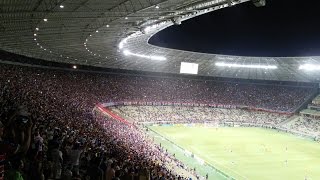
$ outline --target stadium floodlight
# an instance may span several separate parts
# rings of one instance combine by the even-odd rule
[[[124,50],[123,52],[125,56],[128,56],[132,53],[128,50]]]
[[[138,57],[145,58],[152,60],[160,61],[164,61],[167,59],[165,57],[161,56],[153,56],[155,55],[150,56],[144,55],[139,55],[138,53]]]
[[[242,64],[230,63],[219,62],[215,63],[216,66],[221,67],[239,68],[248,68],[263,69],[277,69],[277,66],[273,65],[266,65],[254,64],[246,65]]]
[[[123,49],[124,45],[127,41],[128,38],[123,38],[125,39],[121,40],[121,42],[120,42],[118,47],[119,47],[120,50]]]
[[[144,34],[148,34],[150,32],[151,28],[149,25],[148,27],[144,28],[143,31]]]
[[[64,9],[64,5],[60,5],[61,10],[63,7]]]
[[[165,57],[161,56],[152,55],[148,56],[148,55],[139,54],[131,52],[128,50],[124,50],[123,52],[125,56],[134,56],[142,58],[147,59],[158,61],[165,61],[166,59]]]
[[[299,68],[301,70],[305,70],[309,71],[320,70],[320,65],[318,64],[319,65],[315,64],[303,64],[305,65],[300,65]]]

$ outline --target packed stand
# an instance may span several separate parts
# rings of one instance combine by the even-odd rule
[[[155,162],[134,151],[128,154],[126,150],[117,146],[133,149],[142,145],[130,146],[130,141],[115,141],[117,137],[115,133],[121,130],[113,126],[114,131],[104,129],[92,114],[92,110],[95,104],[99,102],[97,96],[100,92],[91,93],[92,88],[83,88],[77,77],[62,71],[47,71],[11,66],[1,66],[1,122],[0,126],[1,144],[0,152],[1,162],[1,174],[0,179],[28,179],[32,180],[43,179],[107,179],[128,179],[135,178],[158,179],[162,178],[171,179],[177,179],[176,175],[168,170],[164,165]],[[160,151],[155,151],[157,156],[152,158],[161,160]],[[149,152],[151,157],[155,155]]]
[[[118,179],[126,179],[122,176],[134,177],[144,177],[145,172],[152,172],[153,180],[161,177],[174,178],[174,174],[160,166],[154,165],[150,158],[134,151],[130,154],[130,163],[126,163],[125,150],[113,147],[117,146],[135,149],[141,147],[140,142],[135,146],[129,146],[133,142],[123,137],[121,142],[117,141],[122,128],[117,125],[108,125],[104,128],[98,120],[93,115],[92,110],[95,105],[100,102],[135,101],[165,101],[209,103],[250,106],[274,110],[291,111],[301,103],[313,92],[313,88],[302,88],[278,86],[241,84],[194,80],[132,76],[110,75],[84,72],[44,69],[18,66],[1,64],[0,71],[0,110],[1,149],[0,180],[12,177],[19,179]],[[159,162],[165,156],[160,155]],[[114,127],[114,131],[109,130]]]
[[[226,122],[249,123],[251,124],[275,126],[280,123],[286,120],[290,116],[283,114],[273,113],[254,111],[238,109],[226,109],[206,107],[192,107],[170,106],[118,106],[110,108],[115,112],[135,122],[142,123],[149,123],[147,122],[156,123],[205,123],[222,124]]]
[[[307,134],[311,135],[312,136],[320,136],[320,120],[305,116],[299,116],[294,122],[290,123],[288,127],[285,127],[291,130],[293,130]]]
[[[240,106],[246,106],[277,111],[284,111],[291,112],[307,99],[313,93],[315,89],[310,87],[296,87],[269,85],[249,84],[242,84],[221,82],[198,80],[151,77],[131,76],[111,75],[92,73],[58,71],[60,70],[38,69],[5,65],[1,65],[1,77],[6,77],[1,79],[3,86],[8,86],[19,83],[19,86],[32,86],[24,88],[37,88],[37,92],[33,93],[41,97],[46,96],[47,91],[55,90],[62,97],[69,96],[75,98],[73,103],[86,101],[91,103],[104,102],[131,101],[144,101],[200,103],[233,105]],[[19,80],[14,77],[24,75]],[[81,106],[85,103],[78,103]],[[42,86],[47,84],[47,87]]]

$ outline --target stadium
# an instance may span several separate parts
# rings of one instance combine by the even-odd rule
[[[262,180],[286,179],[299,180],[315,180],[320,178],[319,156],[320,110],[319,81],[320,56],[264,57],[206,53],[158,46],[150,43],[150,39],[161,32],[203,15],[249,3],[258,10],[269,3],[264,0],[44,0],[2,0],[0,4],[0,94],[0,180],[42,180],[46,179],[85,180],[169,180],[173,179]]]

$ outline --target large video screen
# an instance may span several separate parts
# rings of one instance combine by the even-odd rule
[[[185,74],[198,74],[198,64],[194,63],[181,62],[180,73]]]

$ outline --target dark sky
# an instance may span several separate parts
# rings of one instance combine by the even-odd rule
[[[213,12],[185,21],[180,25],[172,26],[160,32],[151,38],[149,43],[165,47],[202,52],[233,55],[256,56],[311,56],[320,55],[320,4],[319,0],[311,0],[307,1],[297,0],[267,0],[267,7],[256,8],[251,2],[244,3],[230,8],[227,8]]]

